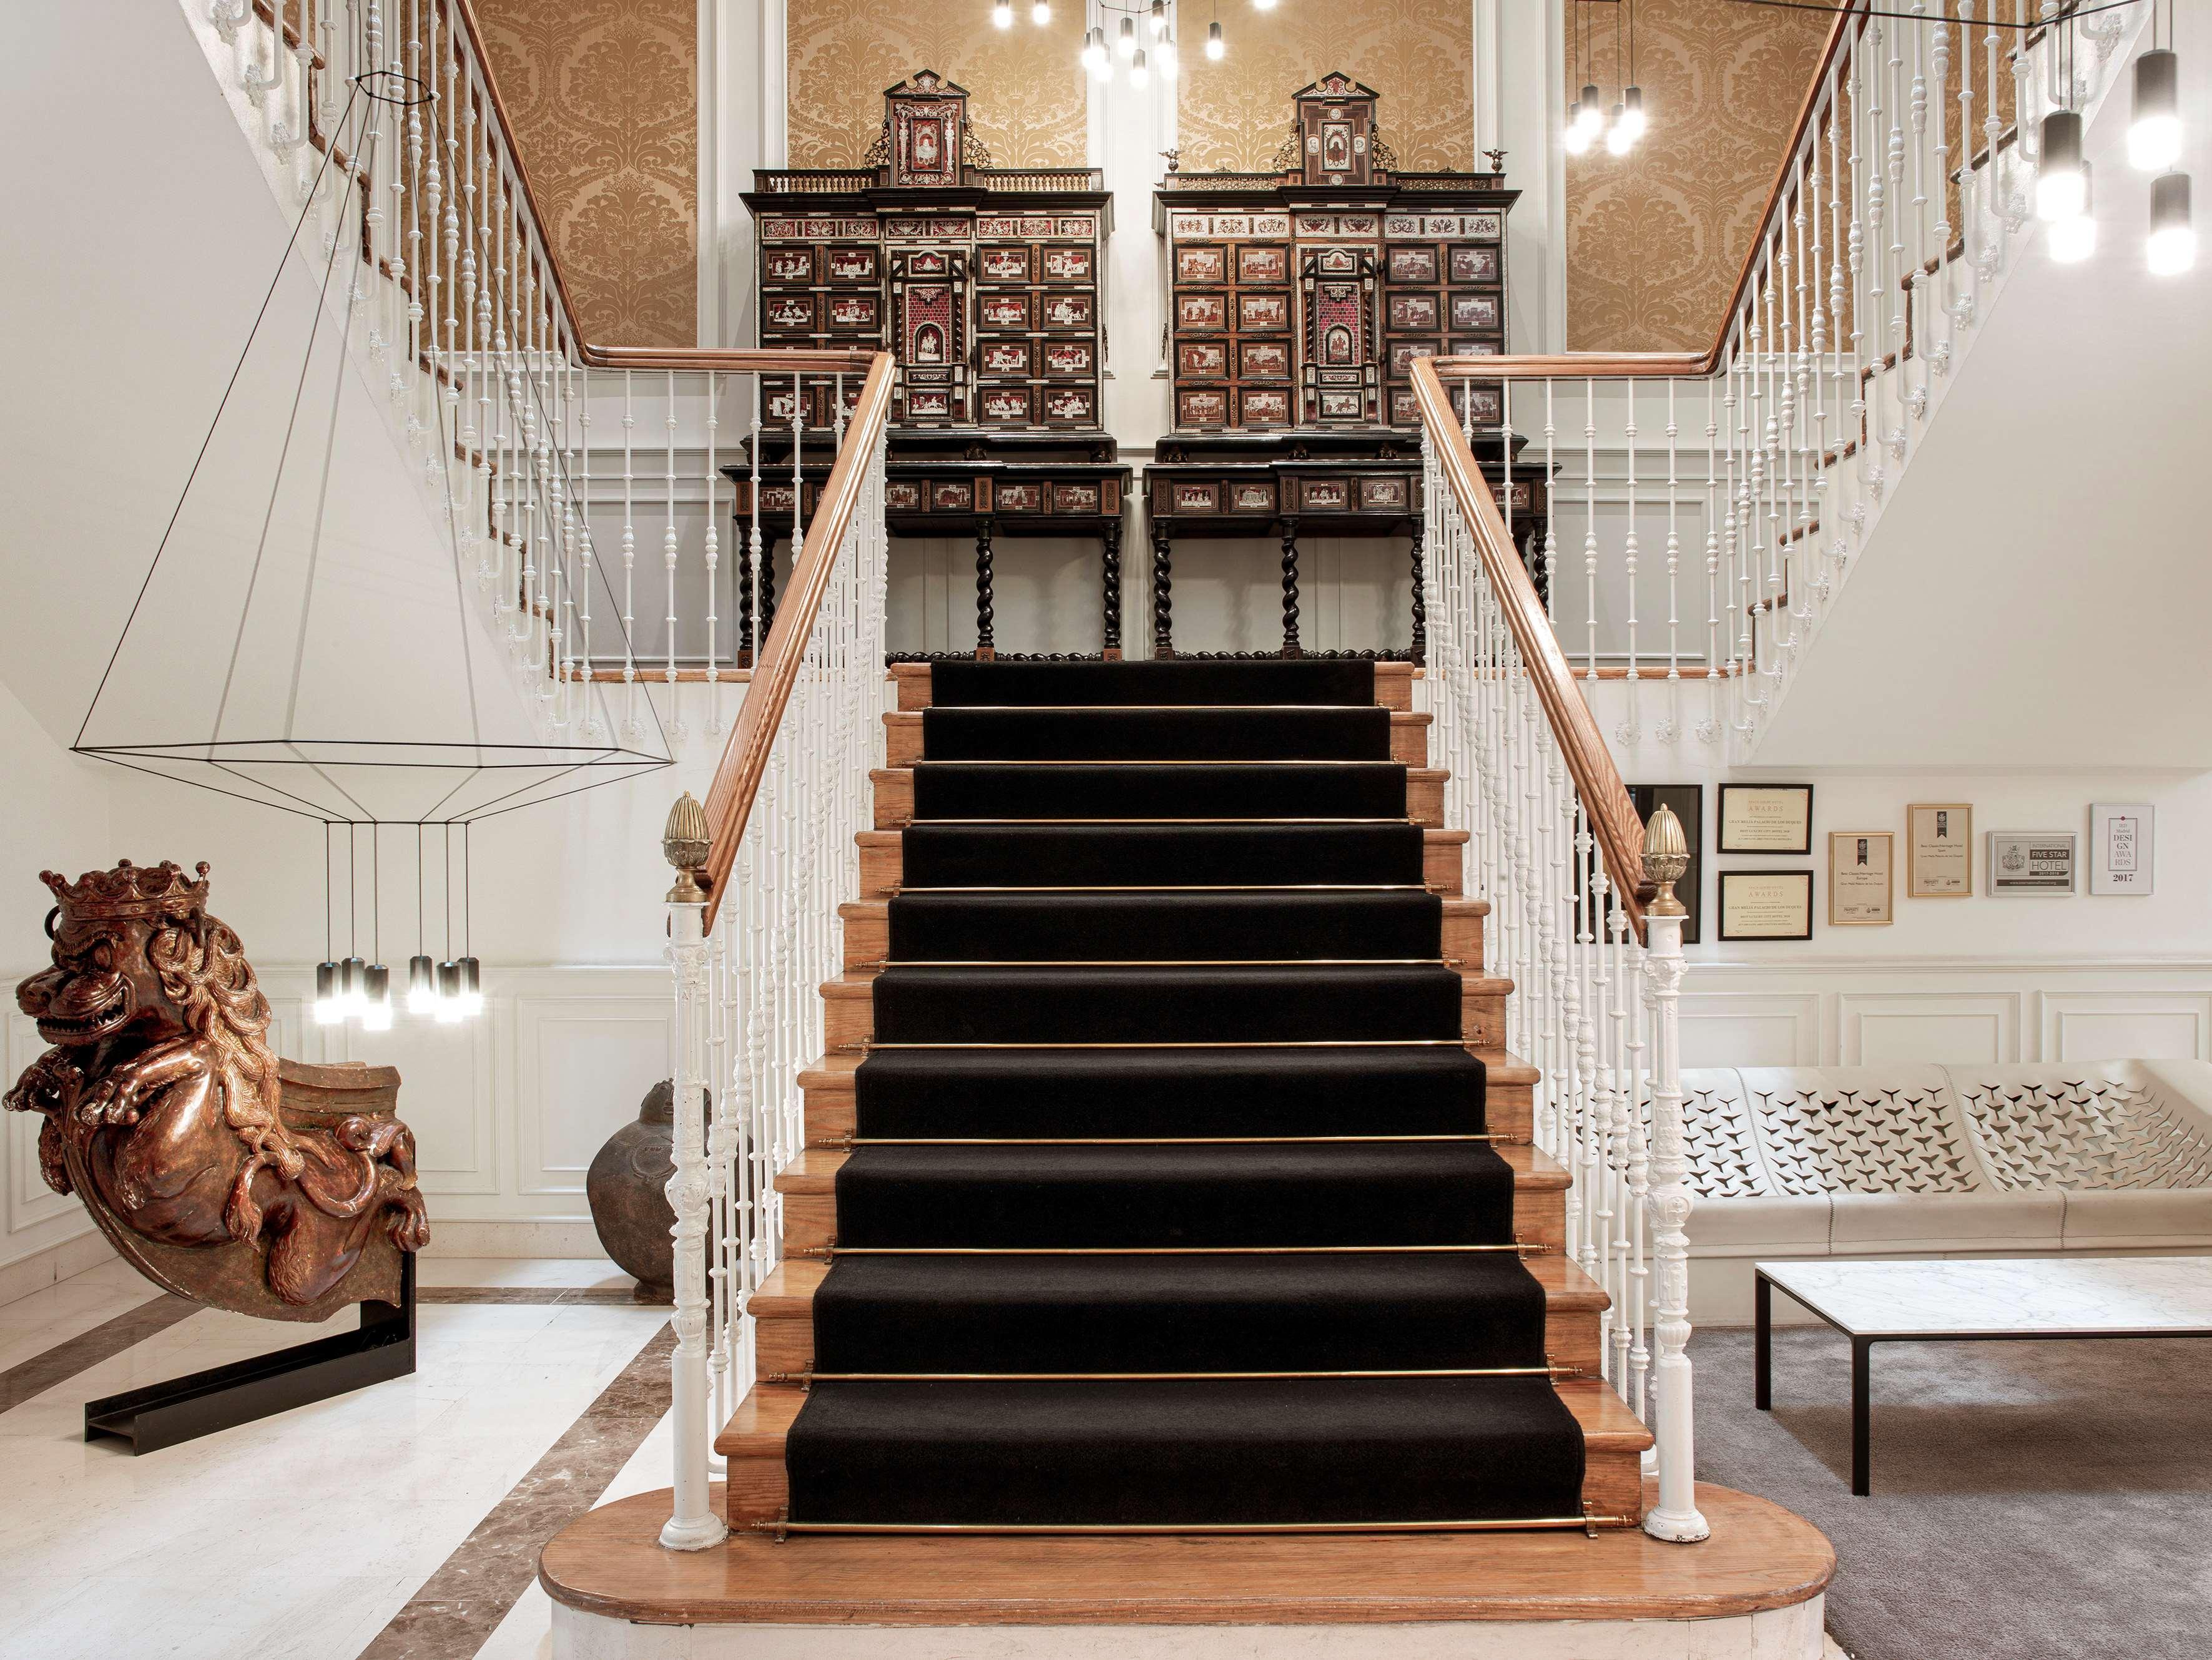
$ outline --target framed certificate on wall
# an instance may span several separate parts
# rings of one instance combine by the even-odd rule
[[[2078,836],[2069,831],[2026,832],[1993,830],[1988,833],[1986,882],[1990,897],[2070,897],[2076,891]]]
[[[1828,922],[1831,927],[1892,925],[1894,921],[1893,832],[1832,832],[1830,838]]]
[[[1908,807],[1908,895],[1915,898],[1972,897],[1974,848],[1972,806],[1965,803],[1914,804]]]
[[[1810,940],[1813,925],[1813,872],[1808,871],[1725,871],[1718,873],[1719,937],[1722,940]]]
[[[1723,854],[1811,854],[1812,786],[1723,783],[1718,787],[1717,852]]]

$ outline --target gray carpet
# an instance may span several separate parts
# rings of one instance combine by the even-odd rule
[[[1809,1518],[1835,1542],[1839,1566],[1826,1605],[1830,1633],[1856,1660],[2202,1660],[2212,1649],[2212,1340],[1875,1345],[1873,1353],[1872,1495],[1850,1495],[1849,1342],[1826,1327],[1777,1330],[1772,1414],[1753,1408],[1750,1331],[1705,1330],[1693,1336],[1698,1476],[1769,1498]]]

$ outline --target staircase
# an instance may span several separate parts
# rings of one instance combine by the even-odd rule
[[[1649,1432],[1598,1376],[1604,1292],[1563,1255],[1567,1171],[1531,1145],[1531,1070],[1499,1048],[1510,982],[1483,970],[1484,903],[1460,894],[1459,854],[1402,665],[1179,662],[942,665],[900,678],[856,903],[844,907],[845,976],[823,987],[829,1055],[803,1076],[806,1149],[780,1174],[784,1262],[753,1294],[758,1381],[720,1435],[732,1528],[769,1531],[1156,1531],[1634,1526]]]

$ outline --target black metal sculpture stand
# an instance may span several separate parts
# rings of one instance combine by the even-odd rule
[[[360,1329],[88,1402],[84,1408],[84,1440],[113,1438],[129,1443],[134,1454],[150,1452],[413,1372],[416,1369],[416,1261],[410,1252],[402,1256],[401,1303],[368,1301],[360,1304]]]

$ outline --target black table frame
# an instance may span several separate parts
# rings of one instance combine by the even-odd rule
[[[1870,1496],[1870,1357],[1875,1342],[2140,1340],[2160,1338],[2212,1337],[2212,1328],[2127,1329],[2089,1333],[2028,1329],[1985,1332],[1929,1331],[1858,1334],[1789,1292],[1785,1286],[1782,1293],[1851,1341],[1852,1495]],[[1775,1287],[1765,1270],[1754,1267],[1754,1406],[1760,1411],[1771,1411],[1771,1297]]]

